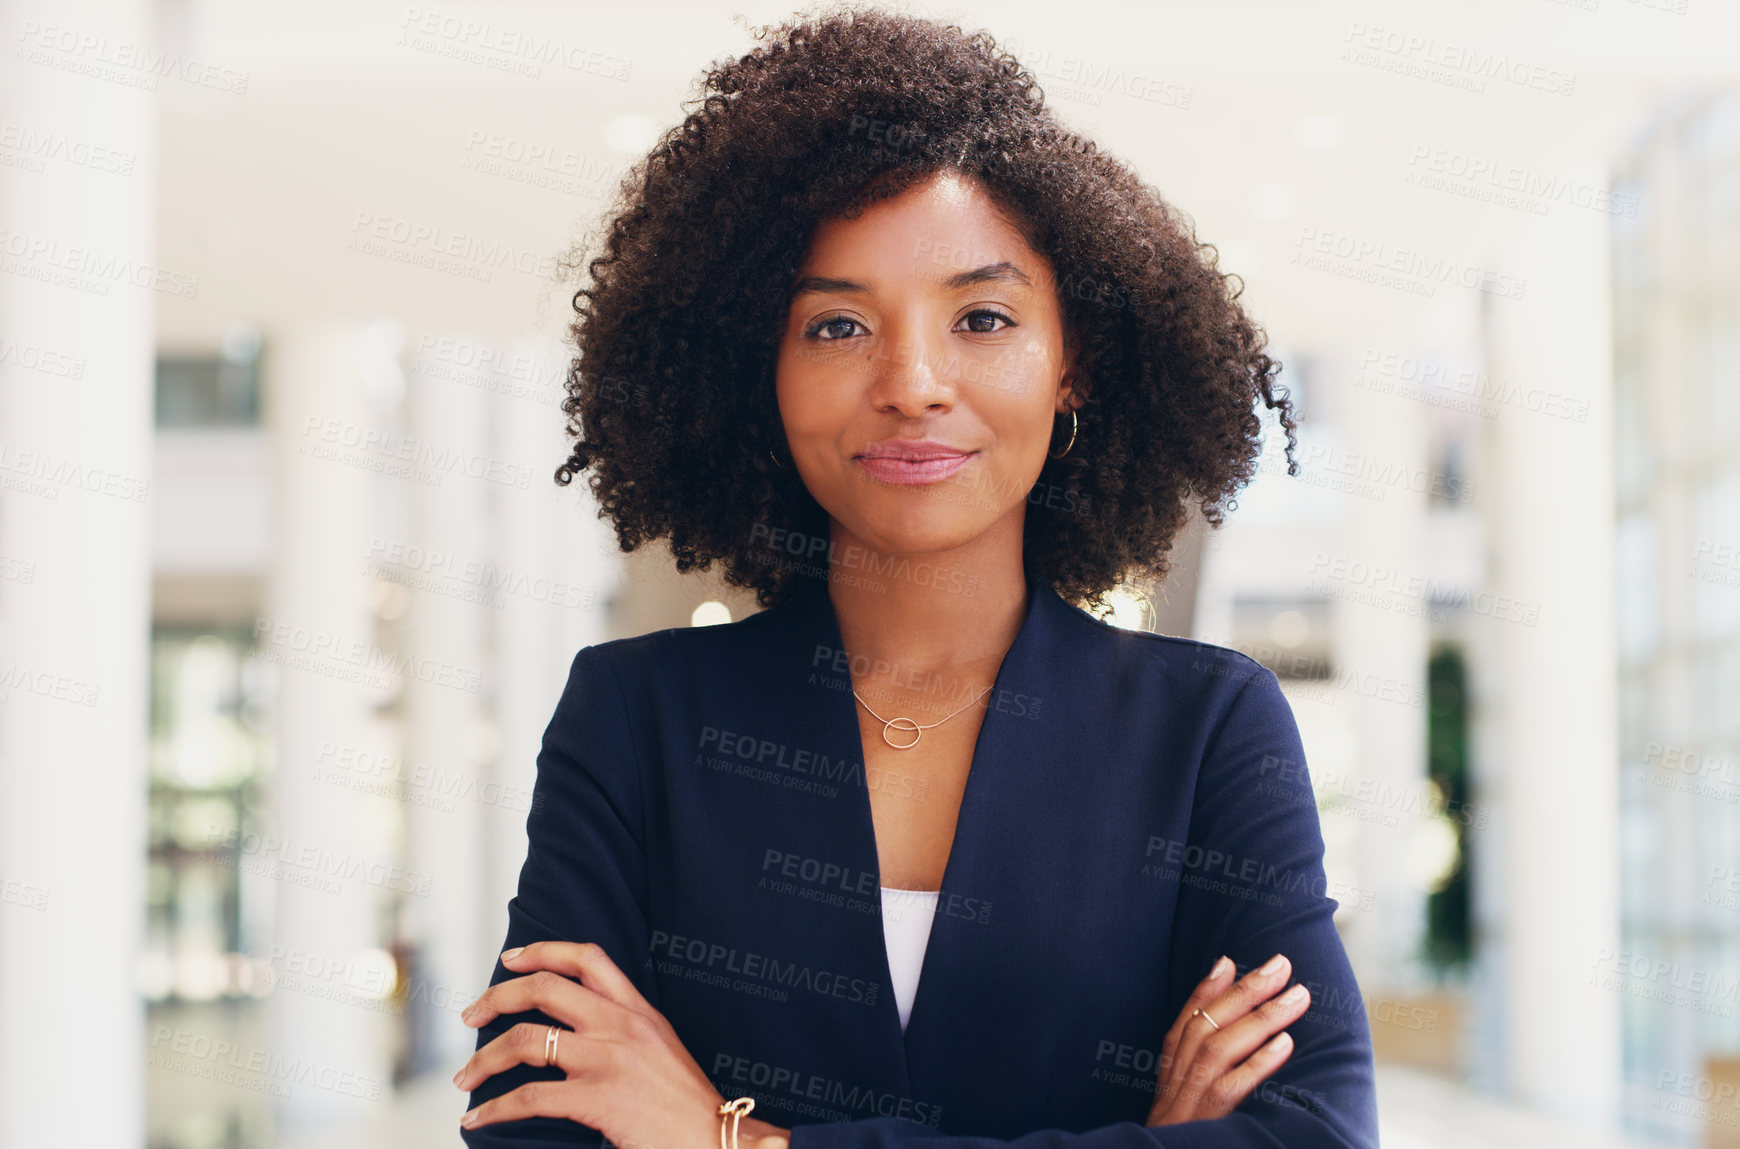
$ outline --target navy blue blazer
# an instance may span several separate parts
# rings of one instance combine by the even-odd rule
[[[889,980],[869,787],[892,787],[923,801],[921,778],[866,775],[855,700],[832,600],[819,579],[782,604],[729,624],[662,631],[581,648],[541,746],[524,863],[503,949],[549,939],[596,941],[660,1011],[725,1098],[755,1096],[754,1116],[792,1129],[792,1149],[990,1149],[1012,1138],[1025,1149],[1153,1149],[1157,1147],[1375,1147],[1378,1143],[1371,1042],[1365,1006],[1332,917],[1339,903],[1326,888],[1319,821],[1296,723],[1273,673],[1225,647],[1111,627],[1032,580],[1028,610],[988,695],[908,1026],[903,1034]],[[1224,952],[1245,972],[1279,951],[1314,995],[1287,1064],[1227,1118],[1146,1128],[1163,1038],[1193,988]],[[537,1118],[461,1132],[471,1147],[599,1145],[599,1133],[571,1121]],[[471,1105],[560,1071],[520,1065],[481,1084]],[[500,1017],[479,1032],[479,1047],[518,1022],[552,1020],[532,1012]],[[515,976],[497,961],[491,984]]]

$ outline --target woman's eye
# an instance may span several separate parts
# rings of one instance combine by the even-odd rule
[[[818,333],[825,330],[836,330],[842,326],[854,327],[858,325],[856,320],[842,316],[837,316],[822,320],[814,324],[807,330],[806,335],[810,338],[818,338]],[[849,332],[823,338],[820,341],[838,341],[848,336]]]
[[[1014,326],[1013,322],[1006,316],[999,312],[985,309],[980,309],[969,313],[962,322],[970,323],[1001,320],[1006,326]],[[969,327],[970,333],[981,334],[994,334],[998,329],[990,327]]]

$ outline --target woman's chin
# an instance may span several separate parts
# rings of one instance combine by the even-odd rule
[[[954,523],[921,524],[911,521],[915,517],[909,514],[904,521],[879,530],[871,523],[871,529],[857,534],[864,545],[889,558],[917,561],[946,562],[948,554],[971,543],[983,529]]]

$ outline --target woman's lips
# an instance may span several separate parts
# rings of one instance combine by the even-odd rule
[[[907,459],[890,455],[858,456],[855,461],[874,478],[884,482],[905,485],[919,485],[937,482],[961,469],[977,452],[965,453],[919,459]]]

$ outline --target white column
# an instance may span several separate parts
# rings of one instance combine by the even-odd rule
[[[286,332],[268,347],[263,386],[274,445],[281,527],[264,617],[255,623],[257,647],[279,667],[276,712],[277,757],[268,830],[279,846],[261,860],[280,865],[274,945],[280,972],[348,962],[362,970],[387,939],[385,911],[397,888],[391,806],[330,780],[345,777],[358,755],[392,753],[377,731],[373,708],[391,693],[392,666],[378,646],[362,558],[367,553],[375,466],[390,457],[369,436],[374,427],[364,381],[381,356],[367,329],[345,325]],[[280,989],[270,996],[270,1052],[287,1064],[314,1066],[316,1082],[296,1084],[278,1104],[281,1132],[289,1137],[364,1119],[391,1097],[390,1014],[337,997]],[[381,1090],[376,1100],[317,1084],[346,1074]],[[346,988],[353,979],[301,975],[298,980]]]
[[[415,482],[415,557],[406,573],[411,582],[403,654],[414,669],[405,682],[404,731],[410,802],[405,809],[409,867],[430,880],[430,895],[406,899],[404,925],[417,950],[418,968],[411,1001],[425,1043],[419,1053],[450,1077],[473,1051],[476,1034],[459,1020],[459,1011],[487,985],[496,939],[483,936],[481,833],[489,748],[484,723],[495,676],[486,672],[492,603],[498,600],[489,525],[500,487],[518,476],[493,456],[491,440],[490,371],[476,359],[448,362],[437,373],[412,367],[408,402],[413,436],[423,456],[439,462],[424,469],[435,482]],[[481,348],[477,339],[463,339],[462,346]]]
[[[0,166],[0,562],[0,1145],[136,1146],[144,1144],[144,1010],[134,979],[143,940],[152,434],[155,101],[139,89],[54,66],[77,58],[31,40],[29,29],[53,25],[136,45],[148,45],[151,6],[141,0],[0,5],[6,45],[0,71],[0,120],[13,129],[132,157],[127,174],[45,157],[40,168]]]
[[[526,852],[525,827],[539,748],[578,649],[609,638],[609,605],[623,566],[613,529],[599,519],[584,474],[562,489],[552,476],[571,449],[560,404],[570,352],[555,340],[521,340],[505,351],[511,377],[495,390],[496,455],[530,470],[529,488],[503,491],[496,517],[496,552],[501,569],[524,577],[524,592],[507,595],[498,618],[495,715],[500,744],[493,775],[505,799],[486,810],[486,837],[490,863],[482,933],[491,948],[506,935],[506,903],[514,894]]]
[[[1498,757],[1484,773],[1501,814],[1505,895],[1502,908],[1508,1074],[1517,1099],[1575,1120],[1610,1121],[1620,1091],[1619,994],[1588,983],[1598,952],[1618,949],[1616,687],[1608,232],[1604,214],[1568,210],[1543,218],[1504,259],[1526,279],[1523,298],[1494,298],[1487,303],[1490,384],[1515,390],[1515,400],[1499,402],[1488,453],[1489,481],[1481,501],[1491,529],[1490,612],[1480,617],[1503,678],[1493,702],[1502,707],[1491,744]],[[1586,422],[1533,408],[1529,394],[1558,394],[1589,405]],[[1606,176],[1594,169],[1565,175],[1600,187]],[[1514,616],[1539,608],[1533,625]]]
[[[1347,498],[1344,577],[1332,580],[1340,595],[1334,602],[1337,676],[1355,684],[1372,682],[1425,683],[1428,653],[1427,567],[1423,541],[1430,479],[1421,403],[1410,397],[1358,391],[1340,405],[1341,423],[1356,485]],[[1408,865],[1416,838],[1428,828],[1420,812],[1430,807],[1396,800],[1395,796],[1421,794],[1426,778],[1425,709],[1400,703],[1382,691],[1357,689],[1343,690],[1339,701],[1352,712],[1356,735],[1356,786],[1339,787],[1362,812],[1377,815],[1387,808],[1403,811],[1392,826],[1378,816],[1356,818],[1361,892],[1375,892],[1372,910],[1346,914],[1349,945],[1357,969],[1379,989],[1414,989],[1412,960],[1424,935],[1425,890]],[[1349,360],[1344,376],[1351,379],[1359,367]]]

